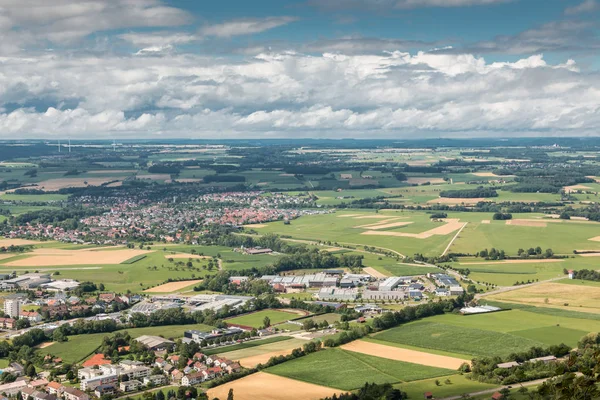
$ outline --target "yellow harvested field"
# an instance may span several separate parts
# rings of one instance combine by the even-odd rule
[[[600,236],[598,236],[588,239],[590,241],[600,242]]]
[[[579,190],[589,190],[593,189],[588,186],[582,185],[573,185],[571,186],[565,186],[564,189],[566,193],[569,193],[576,192]]]
[[[585,257],[600,257],[600,253],[584,253],[580,254],[580,256]]]
[[[498,175],[497,175],[492,172],[475,172],[470,174],[480,177],[498,177]]]
[[[455,370],[459,368],[463,363],[468,362],[467,360],[446,356],[432,354],[424,352],[406,349],[359,340],[356,340],[340,347],[345,350],[393,360],[406,362],[428,366]]]
[[[228,395],[229,390],[233,389],[236,400],[288,400],[293,393],[293,400],[316,400],[342,393],[342,391],[335,389],[299,381],[270,374],[263,372],[259,372],[217,387],[208,390],[207,394],[210,399],[215,398],[226,399]]]
[[[141,179],[156,180],[161,181],[170,180],[171,178],[169,174],[143,174],[141,175],[136,175],[137,179]]]
[[[489,224],[492,222],[489,220],[482,220],[481,223],[484,224]]]
[[[445,224],[427,231],[419,233],[413,233],[395,232],[385,231],[369,230],[360,234],[365,235],[389,236],[402,237],[410,237],[420,239],[426,239],[434,235],[447,235],[456,231],[462,228],[465,223],[461,223],[458,219],[444,219]]]
[[[324,251],[329,252],[335,252],[340,250],[344,250],[342,248],[334,247],[330,247],[325,249],[324,250]]]
[[[489,296],[490,299],[538,306],[539,307],[551,307],[576,311],[585,312],[600,313],[600,287],[584,285],[574,285],[548,282],[537,285],[528,286],[523,288],[496,294]]]
[[[40,345],[36,346],[37,348],[42,349],[52,346],[55,342],[46,342],[42,343]]]
[[[352,218],[357,219],[381,219],[390,218],[390,216],[382,215],[362,215],[358,214],[358,216],[355,216]]]
[[[88,249],[74,250],[52,249],[36,249],[27,255],[32,254],[29,257],[9,262],[2,265],[7,266],[26,266],[24,267],[33,266],[37,267],[50,266],[77,265],[118,264],[119,264],[131,258],[141,255],[151,253],[151,251],[130,249],[106,250]]]
[[[545,221],[540,221],[521,219],[515,219],[513,220],[508,220],[506,221],[506,225],[518,226],[535,227],[547,227],[547,222]]]
[[[435,204],[437,203],[442,204],[459,204],[474,205],[478,203],[478,202],[485,201],[485,198],[443,198],[439,198],[430,200],[426,203]]]
[[[61,189],[68,188],[78,187],[95,186],[99,186],[105,183],[116,180],[112,177],[90,178],[81,177],[79,178],[65,178],[51,179],[37,183],[37,186],[32,187],[38,189],[42,189],[46,191],[57,191]]]
[[[195,285],[203,281],[201,280],[188,280],[190,281],[169,282],[146,290],[143,292],[154,293],[169,293],[177,291],[190,286]]]
[[[461,262],[460,265],[483,265],[504,264],[516,264],[539,263],[552,263],[565,261],[562,259],[518,259],[516,260],[503,260],[497,261],[475,262]]]
[[[17,246],[30,245],[34,245],[42,243],[38,241],[37,241],[22,239],[0,239],[0,247],[8,247],[12,245]]]
[[[375,278],[385,278],[388,276],[378,271],[371,267],[364,267],[363,270],[365,273],[370,275]]]
[[[366,228],[374,230],[398,227],[409,225],[413,223],[412,221],[405,221],[401,222],[396,222],[383,224],[379,224],[366,226],[360,226],[356,228]]]
[[[244,225],[244,227],[249,228],[263,228],[269,226],[265,224],[246,224],[248,225]]]
[[[275,351],[263,354],[248,357],[238,360],[241,366],[248,368],[255,368],[259,364],[264,364],[268,362],[270,358],[278,356],[283,356],[288,355],[292,353],[293,349],[288,349],[286,350]]]
[[[442,184],[446,183],[442,178],[438,178],[418,177],[409,177],[406,182],[410,184],[420,184],[426,183],[428,182],[432,184]]]
[[[360,214],[345,214],[343,215],[339,215],[336,217],[340,218],[355,217],[362,215]]]

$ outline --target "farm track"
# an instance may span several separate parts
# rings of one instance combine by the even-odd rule
[[[560,280],[564,279],[564,275],[559,277],[557,277],[541,281],[515,286],[500,287],[500,288],[493,291],[483,293],[479,293],[475,295],[475,300],[491,295],[498,294],[516,290],[537,285],[541,284]]]
[[[465,222],[452,239],[443,252],[442,255],[443,257],[447,253],[454,242],[458,237],[464,228],[467,226],[468,222]]]

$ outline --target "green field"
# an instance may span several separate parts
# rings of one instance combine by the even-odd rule
[[[57,342],[48,347],[37,351],[42,354],[50,354],[62,358],[65,363],[73,363],[80,362],[95,351],[101,344],[104,337],[112,334],[98,333],[96,334],[76,335],[68,337],[68,341],[64,342]],[[213,327],[200,324],[194,325],[177,325],[154,327],[134,328],[125,330],[120,332],[127,332],[133,337],[138,337],[144,335],[152,335],[163,336],[167,338],[177,338],[182,337],[184,332],[192,329],[206,331],[213,329]]]
[[[493,221],[489,224],[482,224],[481,220],[491,220],[491,215],[483,213],[473,213],[469,216],[465,216],[463,212],[460,216],[462,220],[470,220],[469,224],[463,230],[460,236],[452,245],[450,251],[460,253],[474,253],[485,248],[489,249],[493,247],[504,250],[510,255],[516,255],[518,249],[540,246],[544,249],[551,248],[557,253],[572,255],[573,250],[600,250],[600,242],[590,241],[593,237],[598,236],[599,223],[575,221],[547,222],[545,227],[520,226],[516,225],[507,225],[505,221]],[[544,223],[543,214],[513,214],[513,219],[535,219]],[[453,213],[452,217],[459,215]]]
[[[423,398],[423,393],[431,391],[436,398],[455,396],[459,396],[466,393],[472,393],[495,388],[498,385],[487,384],[467,379],[464,375],[453,375],[448,377],[438,378],[433,378],[405,383],[395,386],[408,394],[409,399],[419,399]],[[492,395],[486,395],[485,399],[489,399]],[[439,385],[435,384],[438,380]],[[447,378],[450,382],[446,382]]]
[[[204,350],[203,353],[206,355],[221,354],[240,351],[256,347],[262,347],[266,345],[292,340],[292,338],[288,336],[278,336],[260,340],[255,340],[238,344],[211,349]]]
[[[51,202],[66,201],[70,195],[56,194],[31,194],[23,195],[7,193],[0,196],[0,200],[9,201],[28,203],[39,202]]]
[[[411,345],[425,349],[429,348],[478,356],[506,356],[513,352],[525,351],[534,346],[543,346],[542,342],[528,339],[506,333],[502,333],[486,330],[462,327],[425,320],[407,324],[402,326],[384,331],[373,336],[380,341]]]
[[[223,351],[216,353],[221,356],[233,360],[239,360],[243,358],[255,356],[288,349],[300,348],[308,342],[306,340],[298,339],[294,339],[290,337],[283,337],[289,340],[268,341],[268,339],[259,341],[257,341],[255,346],[224,352]],[[277,339],[282,337],[278,337],[273,339]],[[228,347],[233,348],[233,345]],[[223,350],[229,350],[224,348]]]
[[[298,318],[300,315],[293,313],[286,312],[282,311],[272,310],[264,310],[253,313],[247,314],[232,318],[226,320],[227,323],[240,325],[253,327],[258,328],[263,326],[263,322],[265,317],[269,317],[272,326],[292,319]]]
[[[204,268],[208,263],[208,259],[192,259],[192,269],[184,265],[175,265],[179,262],[187,263],[187,258],[168,260],[169,256],[181,252],[189,253],[193,248],[199,254],[210,256],[222,255],[224,269],[248,269],[260,265],[254,258],[245,256],[231,251],[231,248],[219,246],[175,246],[155,245],[151,247],[154,251],[131,263],[111,264],[71,265],[60,265],[44,267],[38,267],[34,265],[19,267],[3,266],[3,264],[25,258],[29,255],[19,255],[9,259],[0,260],[0,269],[21,272],[34,270],[52,272],[60,270],[61,278],[75,279],[81,281],[91,281],[104,283],[107,290],[122,292],[129,290],[133,292],[141,292],[146,289],[163,283],[170,279],[198,279],[208,274],[216,274],[216,267],[211,271]],[[35,247],[71,249],[82,249],[90,246],[73,245],[55,242],[43,242]],[[270,264],[275,260],[276,256],[264,256],[262,265]]]
[[[435,235],[425,239],[411,237],[362,235],[368,228],[360,228],[360,226],[375,224],[386,219],[401,218],[393,222],[409,221],[413,223],[401,227],[389,228],[385,231],[394,232],[419,233],[439,227],[439,223],[432,222],[428,214],[422,212],[384,211],[377,213],[365,210],[345,211],[327,215],[305,216],[293,221],[288,225],[278,222],[267,223],[264,228],[254,228],[259,234],[274,233],[291,237],[295,239],[318,241],[328,241],[341,244],[362,246],[366,245],[393,250],[406,255],[412,255],[416,253],[432,254],[440,254],[451,240],[453,235]],[[367,218],[357,218],[363,216]]]
[[[269,368],[267,372],[307,382],[345,390],[351,390],[359,388],[367,382],[382,384],[387,383],[399,383],[454,374],[451,370],[430,367],[375,357],[358,353],[354,353],[338,349],[328,349]]]
[[[600,321],[592,319],[575,318],[576,314],[566,312],[561,315],[555,315],[530,312],[526,308],[478,315],[465,316],[450,314],[439,315],[375,334],[368,340],[375,340],[380,343],[385,342],[403,347],[413,346],[419,348],[447,352],[442,355],[453,355],[463,359],[465,355],[478,356],[506,356],[511,352],[522,351],[534,346],[544,347],[563,343],[575,348],[580,338],[590,332],[600,332]]]

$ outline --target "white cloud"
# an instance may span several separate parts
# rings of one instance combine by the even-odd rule
[[[121,39],[132,44],[132,45],[142,47],[158,47],[171,46],[181,44],[185,44],[201,40],[201,37],[195,34],[191,34],[174,32],[155,32],[147,33],[132,32],[117,36]]]
[[[43,136],[47,135],[140,137],[149,135],[211,137],[284,136],[357,137],[398,136],[409,134],[474,135],[549,132],[574,135],[598,132],[600,125],[600,74],[580,71],[573,60],[560,64],[551,64],[539,54],[512,62],[487,62],[483,58],[468,54],[409,53],[398,51],[376,55],[326,54],[314,56],[291,52],[265,53],[243,61],[188,54],[173,53],[163,57],[157,50],[155,57],[72,55],[49,54],[25,57],[16,56],[0,58],[4,67],[0,79],[0,138]]]
[[[57,43],[63,43],[82,38],[94,32],[134,27],[162,27],[179,26],[191,22],[191,16],[182,10],[169,6],[160,0],[10,0],[3,0],[0,6],[0,30],[25,32],[39,40],[47,40]]]
[[[308,3],[309,4],[322,9],[337,10],[354,9],[375,10],[394,9],[407,9],[437,7],[444,8],[478,6],[491,5],[511,2],[516,0],[309,0]]]
[[[594,0],[586,0],[581,3],[575,6],[565,8],[565,14],[568,15],[572,15],[590,12],[592,12],[598,9],[599,8],[598,3]]]
[[[241,19],[229,21],[223,23],[204,26],[200,31],[202,35],[208,36],[225,37],[254,34],[259,33],[279,27],[288,24],[297,20],[297,18],[288,16],[282,16],[280,17],[254,18]]]

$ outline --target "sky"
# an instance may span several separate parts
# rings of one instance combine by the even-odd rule
[[[0,139],[119,138],[161,139],[166,138],[404,138],[554,136],[600,136],[600,0],[141,0],[0,0]]]

